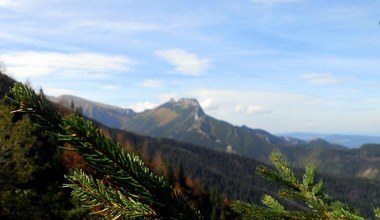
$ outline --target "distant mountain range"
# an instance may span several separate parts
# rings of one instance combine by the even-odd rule
[[[232,198],[239,198],[259,200],[257,196],[264,190],[271,194],[271,187],[265,186],[256,177],[254,169],[260,162],[256,161],[268,162],[269,155],[274,151],[280,151],[293,167],[304,167],[310,163],[316,164],[319,172],[331,174],[331,179],[323,174],[323,178],[331,184],[328,188],[336,193],[341,191],[343,187],[352,187],[344,190],[341,198],[345,198],[349,194],[353,193],[365,182],[356,182],[350,178],[356,177],[380,181],[380,145],[365,145],[358,149],[348,149],[340,145],[332,144],[320,138],[305,141],[292,137],[280,137],[260,129],[253,129],[246,126],[234,126],[224,121],[216,119],[207,115],[195,99],[187,99],[171,100],[155,108],[140,113],[136,113],[129,109],[120,109],[110,106],[94,103],[85,105],[76,101],[81,99],[72,99],[75,106],[82,108],[85,115],[94,119],[106,125],[129,131],[136,133],[150,136],[155,138],[145,138],[132,135],[128,140],[138,141],[131,146],[139,147],[144,152],[148,151],[151,156],[161,153],[167,162],[174,166],[183,165],[185,169],[193,174],[193,178],[203,178],[208,185],[216,185]],[[380,187],[377,181],[367,187]],[[356,201],[362,201],[364,197],[360,198],[356,197]],[[116,122],[118,118],[122,119],[118,125]],[[121,135],[110,131],[116,137]],[[341,179],[337,176],[350,179]],[[111,107],[111,111],[106,110]],[[247,186],[248,182],[252,186]],[[330,188],[332,184],[334,189]]]
[[[358,148],[363,145],[371,143],[372,144],[380,144],[380,137],[378,136],[353,135],[331,134],[306,133],[298,132],[292,132],[294,133],[289,133],[277,134],[280,136],[287,136],[307,141],[320,138],[325,140],[331,143],[345,146],[349,148]]]
[[[87,100],[79,97],[67,95],[63,95],[58,97],[49,96],[47,97],[51,102],[57,103],[70,109],[80,111],[84,115],[90,118],[100,122],[112,128],[123,128],[124,122],[136,114],[132,109],[126,109],[114,106],[96,102]]]
[[[168,138],[183,142],[187,142],[215,150],[243,156],[267,162],[270,154],[275,151],[281,152],[293,167],[304,167],[310,163],[315,164],[320,171],[348,177],[362,177],[380,180],[380,157],[375,156],[380,150],[379,145],[365,145],[358,149],[351,150],[341,145],[333,144],[319,138],[307,141],[287,136],[277,136],[260,129],[253,129],[246,126],[235,126],[207,115],[195,99],[187,99],[171,100],[153,109],[138,113],[130,109],[123,109],[86,100],[71,96],[63,96],[52,100],[73,108],[81,108],[84,115],[110,127],[129,131],[153,137]]]
[[[142,152],[150,158],[154,158],[160,155],[170,166],[175,168],[182,167],[191,178],[200,180],[208,187],[219,189],[224,195],[233,200],[237,199],[251,202],[260,203],[263,194],[269,194],[275,196],[276,186],[265,180],[255,172],[256,167],[263,163],[256,160],[234,154],[212,150],[207,148],[189,143],[179,142],[171,139],[163,138],[153,138],[136,134],[129,132],[116,129],[111,129],[100,126],[109,134],[120,143],[124,143],[128,149],[134,148],[135,151]],[[325,183],[326,190],[330,195],[355,207],[360,209],[367,219],[373,219],[373,211],[372,207],[378,206],[379,202],[380,183],[376,181],[371,181],[361,178],[354,178],[347,172],[345,177],[323,173],[318,174],[317,179],[322,178]],[[349,163],[356,164],[357,160],[354,155],[359,155],[359,157],[365,157],[378,158],[380,155],[380,146],[368,146],[358,151],[348,153],[352,159]],[[330,167],[329,172],[335,171],[334,166],[339,168],[346,167],[352,170],[354,166],[350,166],[346,163],[342,163],[338,160],[332,165],[333,160],[330,159],[338,156],[332,153],[332,157],[326,157],[327,163]],[[304,170],[295,169],[296,176],[301,176]],[[360,162],[358,166],[364,166]]]
[[[62,104],[67,107],[72,108],[80,108],[84,115],[105,124],[110,127],[123,129],[157,137],[165,137],[194,142],[194,131],[203,134],[196,144],[206,144],[214,148],[221,149],[225,148],[226,151],[234,152],[234,144],[238,141],[232,141],[231,144],[223,145],[221,140],[218,140],[215,128],[221,126],[229,125],[230,137],[232,133],[239,134],[245,131],[256,132],[257,136],[267,140],[273,143],[278,143],[284,145],[295,145],[320,139],[327,141],[323,146],[330,147],[344,146],[350,148],[358,148],[367,143],[380,144],[380,137],[374,136],[331,134],[324,134],[299,132],[285,133],[274,135],[259,129],[252,129],[245,126],[238,127],[232,126],[236,129],[232,129],[231,125],[226,122],[218,120],[206,115],[196,99],[179,99],[178,101],[172,100],[154,109],[140,113],[136,113],[131,109],[125,109],[118,107],[91,101],[82,98],[66,95],[58,97],[48,97],[51,101]],[[165,120],[160,119],[165,118]]]
[[[331,175],[318,175],[326,181],[327,191],[338,198],[360,208],[369,217],[373,211],[372,207],[378,205],[379,180],[380,154],[380,145],[365,145],[358,149],[348,149],[338,145],[333,145],[321,139],[315,139],[311,141],[302,141],[296,138],[274,136],[262,130],[245,127],[233,126],[225,122],[207,116],[200,107],[196,100],[190,99],[172,100],[154,109],[137,114],[129,109],[123,109],[70,96],[49,99],[62,103],[68,108],[75,109],[79,108],[88,117],[98,117],[98,121],[102,120],[120,127],[132,126],[134,122],[142,130],[147,130],[152,133],[156,132],[156,136],[167,134],[174,134],[189,125],[188,130],[195,130],[195,134],[203,134],[198,129],[207,134],[206,142],[217,136],[220,142],[238,140],[244,143],[252,140],[256,140],[265,146],[253,146],[262,150],[259,154],[275,150],[281,151],[286,159],[294,166],[302,166],[313,162],[321,173],[330,173]],[[242,154],[238,146],[229,148],[215,140],[223,147],[214,146],[218,151],[207,149],[211,146],[198,146],[165,138],[151,138],[120,130],[101,127],[104,131],[115,139],[126,148],[149,154],[151,157],[160,154],[168,164],[174,167],[183,166],[184,170],[195,179],[200,179],[211,187],[216,187],[231,198],[237,198],[258,202],[263,193],[273,194],[274,186],[265,182],[255,174],[255,167],[262,163],[238,154]],[[180,123],[176,128],[165,132],[165,127],[171,124]],[[231,138],[228,134],[224,139],[221,135],[231,133],[241,138]],[[161,131],[155,131],[156,125],[149,125],[153,122],[160,125]],[[351,177],[365,177],[376,181],[369,181],[365,179]],[[0,73],[0,85],[5,81]],[[262,157],[257,154],[249,157]],[[296,174],[300,174],[300,170],[296,170]],[[1,86],[0,91],[7,87]],[[246,138],[245,136],[254,136]]]
[[[72,96],[62,96],[51,100],[71,108],[80,108],[84,115],[108,126],[113,128],[124,129],[129,131],[154,137],[164,137],[195,144],[207,147],[213,149],[242,155],[262,160],[267,160],[269,154],[273,151],[281,148],[308,144],[308,142],[299,139],[287,137],[279,137],[260,129],[252,129],[246,126],[234,126],[224,121],[207,116],[196,99],[187,99],[171,100],[153,109],[138,113],[133,112],[131,109],[123,109],[86,100]],[[326,142],[323,147],[341,147]]]

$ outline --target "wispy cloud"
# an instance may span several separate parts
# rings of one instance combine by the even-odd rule
[[[325,85],[336,84],[343,81],[341,79],[330,74],[305,74],[300,77],[303,79],[307,82],[314,85]]]
[[[259,105],[249,105],[247,108],[246,113],[249,114],[258,114],[267,113],[270,111],[266,110],[265,109],[263,106]]]
[[[201,101],[201,106],[203,102],[209,105],[217,106],[217,108],[205,108],[206,113],[216,118],[222,119],[234,124],[241,125],[245,124],[251,127],[266,129],[270,131],[287,130],[283,128],[293,124],[297,117],[307,118],[310,111],[315,106],[315,102],[312,101],[310,97],[295,93],[276,92],[252,90],[211,89],[204,88],[190,91],[179,94],[182,97],[189,97],[193,96],[199,100],[209,100],[207,101]],[[303,112],[302,114],[303,109],[308,109],[309,112]]]
[[[72,29],[79,29],[79,30],[88,28],[89,29],[101,29],[111,31],[115,31],[127,33],[128,32],[133,32],[154,31],[162,31],[166,30],[163,25],[151,23],[137,22],[131,21],[119,22],[103,20],[82,20],[80,21],[75,21],[75,23],[69,24],[68,27]]]
[[[14,9],[18,7],[19,5],[18,1],[14,0],[0,0],[0,8],[5,8]]]
[[[212,100],[214,99],[208,98],[207,99],[201,100],[200,103],[201,107],[205,110],[207,111],[210,110],[216,110],[220,107]]]
[[[244,110],[243,106],[240,104],[239,104],[235,106],[234,111],[238,113],[245,111]]]
[[[163,85],[161,81],[155,80],[147,79],[143,81],[140,85],[140,86],[144,88],[157,89],[162,87]]]
[[[209,60],[205,59],[198,58],[197,54],[190,53],[184,50],[180,49],[171,49],[167,50],[157,51],[156,54],[159,57],[164,59],[175,67],[175,71],[180,74],[186,75],[197,76],[201,75],[209,66]]]
[[[136,103],[128,107],[129,108],[133,109],[136,112],[141,112],[148,109],[151,109],[157,106],[158,104],[147,101],[143,102]]]
[[[338,130],[347,132],[354,127],[355,123],[362,125],[363,128],[370,128],[362,121],[370,122],[371,126],[380,127],[370,120],[378,121],[373,115],[380,110],[375,106],[371,109],[365,108],[366,102],[377,103],[378,99],[365,101],[354,97],[347,99],[343,99],[331,97],[314,96],[305,94],[254,90],[237,90],[215,89],[199,89],[180,94],[179,95],[183,97],[191,97],[190,93],[199,100],[204,100],[211,99],[213,104],[219,107],[214,109],[209,109],[206,113],[216,118],[222,119],[237,125],[247,125],[253,128],[259,128],[267,130],[271,132],[277,132],[293,130],[294,131],[319,131],[332,132]],[[354,101],[356,106],[349,107]],[[334,121],[333,126],[330,121]]]
[[[50,96],[59,97],[57,96],[64,95],[74,95],[78,93],[78,91],[74,91],[74,90],[60,88],[48,86],[43,87],[40,89],[43,89],[44,93],[49,95]]]
[[[48,50],[63,51],[77,51],[82,50],[84,49],[72,46],[71,46],[67,44],[62,44],[43,39],[43,37],[40,38],[42,39],[39,39],[25,35],[19,34],[10,33],[2,31],[0,31],[0,40],[4,41],[5,42],[10,42],[10,44],[16,43],[18,44],[27,45],[35,47],[44,48]]]
[[[249,115],[255,115],[260,114],[269,113],[270,111],[266,109],[261,105],[251,105],[245,106],[241,104],[239,104],[235,106],[234,110],[238,113],[243,113]]]
[[[127,72],[133,63],[133,61],[127,57],[123,56],[106,54],[92,53],[87,52],[81,53],[65,53],[42,51],[18,51],[14,52],[4,52],[0,57],[9,71],[17,78],[23,79],[34,76],[39,76],[53,74],[57,75],[74,76],[80,78],[86,75],[94,75],[113,72]]]

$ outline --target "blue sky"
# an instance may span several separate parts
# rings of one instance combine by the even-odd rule
[[[36,89],[41,88],[49,95],[69,94],[122,107],[130,107],[138,111],[154,107],[172,98],[191,97],[197,98],[206,112],[210,115],[234,124],[264,129],[274,133],[298,131],[328,133],[348,133],[380,135],[380,24],[380,1],[268,0],[168,1],[116,1],[0,0],[0,59],[9,74],[18,80],[30,82]]]

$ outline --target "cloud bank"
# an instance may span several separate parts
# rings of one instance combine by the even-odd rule
[[[124,56],[86,52],[78,53],[64,53],[44,51],[19,51],[15,52],[5,52],[0,55],[0,59],[4,62],[8,70],[18,78],[24,79],[35,76],[43,76],[52,74],[68,76],[74,76],[79,78],[90,75],[93,77],[97,75],[112,72],[127,72],[133,63],[132,60]]]
[[[194,54],[181,49],[170,49],[168,50],[157,51],[156,54],[159,57],[165,60],[171,64],[175,67],[175,71],[180,74],[194,76],[198,76],[202,74],[208,67],[210,62],[206,59],[202,59],[198,57]]]

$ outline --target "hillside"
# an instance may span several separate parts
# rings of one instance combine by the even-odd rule
[[[104,104],[91,101],[81,98],[75,96],[65,95],[61,95],[63,96],[55,97],[49,96],[48,99],[53,102],[61,105],[66,107],[70,109],[80,111],[84,115],[88,117],[99,121],[105,123],[106,121],[108,126],[118,128],[123,128],[123,122],[129,118],[134,116],[136,113],[131,109],[125,109],[114,106]]]
[[[172,100],[159,106],[154,109],[145,111],[126,121],[127,130],[155,137],[165,137],[192,143],[210,148],[232,153],[236,153],[258,159],[264,159],[259,155],[267,155],[267,152],[272,152],[275,147],[291,145],[292,143],[272,135],[264,130],[256,129],[251,129],[245,126],[240,127],[232,125],[224,121],[218,120],[205,114],[198,102],[194,99],[179,99],[178,101]]]
[[[255,168],[262,163],[256,160],[229,153],[212,150],[192,144],[180,142],[165,138],[153,138],[139,135],[121,130],[103,127],[109,134],[121,143],[123,143],[129,151],[134,151],[152,158],[159,156],[163,158],[171,167],[177,168],[182,167],[187,175],[194,179],[200,179],[209,188],[215,187],[224,194],[231,200],[238,199],[249,202],[260,202],[262,194],[273,194],[276,189],[274,185],[269,183],[255,173]],[[358,207],[367,217],[371,216],[372,211],[371,207],[380,205],[379,194],[377,193],[380,189],[380,183],[375,181],[369,181],[365,179],[353,178],[341,178],[327,174],[322,174],[318,176],[326,181],[326,191],[338,199],[346,202],[354,207]],[[373,155],[370,151],[375,146],[371,146],[367,153]],[[297,170],[297,174],[301,175],[302,170]]]
[[[309,163],[314,163],[321,172],[328,173],[344,177],[363,177],[371,179],[380,180],[380,158],[369,157],[360,153],[362,149],[350,150],[340,145],[332,144],[322,139],[315,139],[308,141],[303,141],[299,139],[290,137],[279,137],[271,134],[263,130],[250,128],[246,126],[234,126],[224,121],[216,119],[207,115],[195,99],[181,99],[177,100],[171,100],[153,109],[131,115],[124,117],[119,113],[112,115],[111,113],[115,107],[101,108],[101,115],[111,115],[116,119],[121,117],[122,126],[116,126],[104,117],[97,117],[84,111],[85,115],[110,127],[122,129],[125,127],[129,131],[154,137],[164,137],[194,144],[223,152],[241,155],[265,162],[269,162],[268,159],[271,152],[278,151],[282,153],[293,167],[304,167]],[[375,151],[380,151],[380,147],[375,149]],[[75,105],[76,99],[72,99]]]
[[[1,147],[0,160],[0,219],[84,219],[88,212],[77,208],[71,203],[70,196],[70,192],[61,188],[64,181],[64,174],[67,173],[69,168],[65,166],[61,152],[58,147],[52,147],[58,145],[58,141],[45,133],[41,127],[36,126],[37,121],[26,116],[22,116],[19,114],[11,114],[11,111],[15,109],[9,99],[12,95],[8,93],[10,88],[14,84],[14,80],[0,72],[0,143]]]
[[[191,178],[200,180],[209,188],[217,188],[231,199],[241,199],[245,201],[253,201],[258,202],[261,196],[265,193],[272,194],[274,191],[274,186],[265,181],[260,177],[255,174],[254,170],[261,162],[237,155],[208,149],[187,143],[183,143],[164,138],[154,138],[143,136],[120,130],[108,128],[99,124],[106,133],[108,133],[122,144],[130,152],[138,152],[143,158],[146,157],[146,162],[152,161],[158,156],[162,157],[166,164],[176,169],[183,167],[184,173]],[[380,189],[379,183],[362,179],[340,178],[333,177],[326,175],[319,176],[328,182],[326,183],[327,191],[337,198],[359,208],[369,218],[372,212],[372,207],[378,206],[379,197],[377,193]],[[376,158],[379,156],[376,152],[377,146],[366,146],[361,156]]]
[[[125,129],[134,132],[155,137],[164,137],[187,142],[226,152],[235,153],[262,160],[266,160],[271,152],[277,148],[287,146],[294,146],[306,142],[296,139],[290,140],[275,136],[261,129],[252,129],[245,126],[234,126],[224,121],[216,119],[207,115],[195,99],[180,99],[176,101],[172,99],[156,108],[124,117],[119,113],[114,114],[112,118],[122,118],[119,123],[114,123],[106,119],[105,115],[112,115],[112,111],[113,107],[98,109],[103,113],[95,114],[88,113],[91,111],[83,111],[84,115],[113,128]],[[75,106],[82,106],[81,102],[76,103],[78,98],[72,99]],[[69,102],[64,102],[63,104],[70,108]]]

